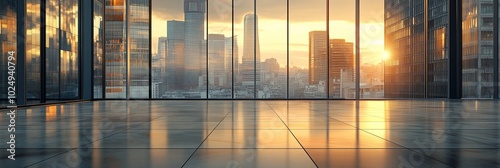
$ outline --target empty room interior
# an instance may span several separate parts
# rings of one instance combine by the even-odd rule
[[[270,167],[325,168],[334,167],[403,168],[500,167],[500,129],[499,0],[0,0],[0,167],[60,167],[111,168],[131,167],[239,168]]]

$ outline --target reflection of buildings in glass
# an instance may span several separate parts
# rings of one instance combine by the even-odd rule
[[[477,1],[467,0],[463,2],[462,14],[463,31],[462,44],[463,50],[462,54],[463,58],[463,98],[492,98],[494,89],[493,87],[494,83],[493,74],[494,76],[493,63],[494,63],[493,56],[493,0],[485,0],[480,3]]]
[[[126,46],[127,42],[125,41],[126,37],[126,7],[124,1],[112,1],[112,3],[106,4],[105,9],[105,31],[104,35],[105,41],[105,64],[106,82],[105,80],[106,88],[106,98],[126,98],[126,74]]]
[[[258,29],[258,18],[255,14],[247,14],[244,18],[244,43],[243,50],[242,63],[240,71],[242,78],[242,85],[247,87],[252,94],[253,92],[253,88],[259,88],[260,84],[260,52],[259,37],[258,32],[254,31]],[[256,82],[257,86],[253,86]]]
[[[103,82],[102,78],[104,74],[103,75],[103,70],[102,66],[104,62],[103,61],[103,43],[104,45],[103,37],[103,33],[104,29],[103,28],[104,24],[103,15],[104,10],[102,0],[94,0],[93,5],[94,5],[93,9],[93,24],[94,28],[93,35],[93,62],[93,68],[94,72],[93,76],[94,80],[93,87],[93,94],[94,98],[103,98],[102,92],[103,92],[102,88]]]
[[[326,45],[327,36],[326,31],[313,31],[309,32],[309,85],[318,85],[321,81],[325,82],[326,81],[327,73],[327,61],[326,57],[327,57]]]
[[[341,78],[341,71],[354,72],[354,60],[353,47],[353,43],[346,42],[344,39],[330,39],[329,48],[329,52],[330,62],[329,66],[330,94],[329,92],[331,98],[343,98],[341,91],[341,87],[340,83],[343,82],[342,79],[351,81],[352,79]]]
[[[0,89],[2,90],[0,93],[0,99],[7,99],[7,92],[8,82],[7,77],[8,73],[7,59],[9,51],[13,51],[17,53],[17,46],[16,48],[17,40],[16,38],[17,28],[16,22],[17,18],[17,0],[2,0],[0,3],[0,22],[1,26],[0,31],[0,65],[1,63],[0,70]],[[2,100],[1,104],[7,102]]]
[[[224,72],[225,64],[225,38],[223,34],[209,34],[208,37],[208,57],[209,61],[208,76],[208,81],[209,87],[211,86],[222,87],[226,83],[228,79],[225,77],[227,77]]]
[[[171,21],[167,21],[167,56],[165,60],[166,62],[165,67],[166,65],[166,77],[164,78],[165,90],[176,90],[181,89],[184,79],[184,54],[185,40],[184,36],[185,32],[184,25],[184,21],[177,21],[173,20]]]
[[[184,36],[185,41],[184,56],[184,82],[182,86],[187,89],[191,89],[195,88],[199,86],[199,78],[203,75],[202,72],[205,71],[202,67],[204,67],[203,63],[206,58],[202,53],[203,49],[202,44],[204,37],[204,31],[205,9],[205,0],[184,0],[185,28]]]
[[[133,1],[128,1],[128,8],[129,13],[127,17],[128,30],[128,44],[129,68],[128,72],[129,76],[130,94],[129,98],[149,98],[149,93],[146,91],[150,88],[149,81],[149,61],[150,57],[149,44],[149,0],[137,0]]]
[[[47,99],[77,99],[79,94],[78,93],[79,82],[78,57],[79,57],[78,50],[78,1],[68,1],[54,0],[46,1],[46,9],[45,13],[47,21],[46,24],[46,34],[47,42],[45,50],[46,58],[46,70],[47,74],[46,87],[47,85],[46,92]]]
[[[26,86],[26,98],[30,100],[35,100],[40,99],[40,87],[41,83],[40,76],[40,37],[41,26],[40,19],[41,11],[40,5],[40,1],[27,1],[26,4],[26,39],[30,39],[25,42],[26,44],[26,54],[25,52],[26,60],[26,82],[30,84]]]
[[[385,7],[386,14],[385,23],[385,50],[391,53],[391,57],[385,60],[384,75],[384,95],[389,98],[423,98],[426,94],[431,98],[447,97],[448,88],[447,61],[447,43],[448,37],[446,36],[447,30],[447,20],[446,1],[429,1],[428,11],[425,11],[424,5],[424,1],[415,1],[407,2],[392,0],[385,0]]]
[[[105,38],[106,46],[105,50],[106,64],[106,98],[149,98],[149,93],[143,90],[149,90],[149,26],[149,0],[137,0],[126,3],[122,0],[117,0],[106,3]]]

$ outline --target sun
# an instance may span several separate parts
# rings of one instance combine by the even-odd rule
[[[384,60],[386,60],[390,58],[390,53],[388,51],[384,51],[382,58]]]

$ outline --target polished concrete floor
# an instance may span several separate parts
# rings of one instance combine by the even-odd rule
[[[0,167],[176,167],[232,167],[236,168],[257,167],[297,167],[301,168],[314,167],[402,167],[406,168],[417,167],[500,167],[500,101],[488,100],[470,100],[452,101],[430,100],[344,101],[319,101],[105,101],[85,102],[33,107],[18,110],[16,121],[16,150],[15,161],[7,159],[9,135],[7,128],[9,120],[5,110],[1,110],[0,125],[5,126],[0,131]]]

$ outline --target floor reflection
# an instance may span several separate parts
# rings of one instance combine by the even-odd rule
[[[433,101],[427,100],[331,101],[316,100],[318,101],[101,101],[30,107],[18,110],[16,122],[16,161],[8,161],[6,152],[1,152],[0,167],[151,167],[350,167],[498,167],[500,163],[500,128],[499,101],[489,100]],[[0,115],[1,125],[8,125],[9,119],[4,115]],[[6,138],[10,135],[8,131],[0,131],[0,136]],[[4,151],[10,147],[5,143],[0,143],[0,149]]]

